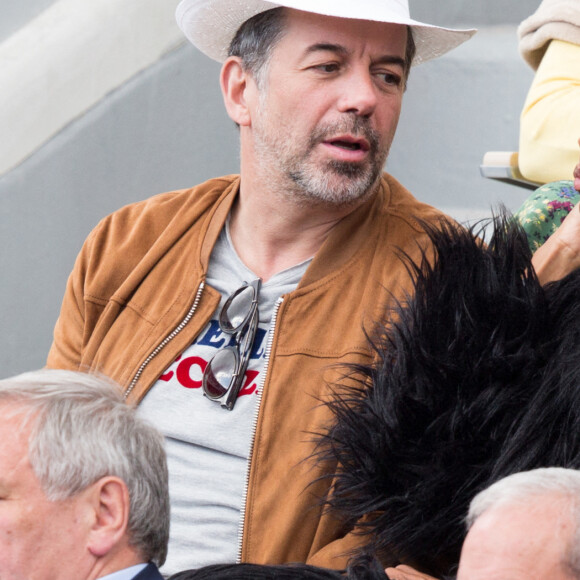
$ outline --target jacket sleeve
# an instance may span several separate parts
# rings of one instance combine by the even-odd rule
[[[154,220],[159,207],[165,200],[168,205],[179,197],[165,194],[123,208],[103,218],[88,236],[79,254],[67,283],[59,317],[55,326],[52,346],[49,352],[47,367],[74,370],[89,370],[84,367],[88,356],[87,349],[99,322],[100,317],[110,300],[165,228],[172,212],[166,212],[163,219]]]
[[[90,246],[93,235],[91,233],[76,260],[73,270],[68,279],[60,313],[55,326],[53,336],[53,342],[48,355],[46,367],[70,370],[81,370],[81,363],[83,347],[85,337],[91,335],[87,327],[85,299],[85,281],[87,257],[90,253]]]
[[[562,180],[570,180],[579,155],[578,140],[580,136],[580,109],[578,105],[580,98],[580,45],[553,40],[547,50],[530,88],[521,114],[518,164],[522,175],[528,179],[540,183]]]
[[[350,558],[357,549],[362,547],[368,540],[368,536],[362,535],[353,531],[338,539],[331,542],[316,552],[310,555],[306,563],[312,565],[334,569],[346,569]]]

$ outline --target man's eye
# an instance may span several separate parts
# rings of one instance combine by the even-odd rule
[[[320,72],[330,73],[335,72],[339,69],[339,65],[336,63],[324,63],[326,64],[321,64],[314,67],[316,69],[322,71]]]
[[[400,86],[402,82],[402,77],[397,74],[389,72],[383,72],[376,74],[381,80],[384,84],[395,86]]]

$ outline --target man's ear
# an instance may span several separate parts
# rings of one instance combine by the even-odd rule
[[[89,534],[88,549],[95,557],[102,557],[128,543],[127,531],[130,511],[130,501],[127,486],[122,479],[112,476],[104,476],[86,490],[87,498],[91,506],[91,520],[92,524]]]
[[[255,90],[255,83],[244,69],[240,57],[230,56],[224,63],[221,70],[220,79],[220,84],[225,105],[226,110],[231,119],[240,126],[250,126],[251,122],[251,113],[248,101],[248,90]]]

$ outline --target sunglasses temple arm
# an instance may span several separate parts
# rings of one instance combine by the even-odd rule
[[[245,373],[249,362],[258,323],[258,311],[256,306],[245,333],[240,342],[244,346],[240,353],[239,364],[236,374],[236,379],[233,384],[228,393],[225,402],[221,405],[229,410],[232,410],[236,400],[245,380]]]

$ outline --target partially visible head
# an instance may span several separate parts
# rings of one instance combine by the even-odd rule
[[[556,467],[536,469],[511,475],[495,483],[472,499],[467,518],[468,533],[462,549],[457,580],[538,580],[546,578],[553,580],[579,580],[580,573],[580,471]]]
[[[245,563],[239,564],[224,564],[212,565],[192,570],[186,570],[172,576],[172,580],[362,580],[385,580],[384,567],[376,557],[366,555],[350,563],[346,571],[339,571],[306,564],[295,564],[265,565]]]
[[[186,570],[172,576],[172,580],[340,580],[345,578],[340,572],[303,564],[271,565],[264,565],[244,563],[240,564],[218,564],[190,570]]]
[[[83,578],[97,570],[108,573],[135,563],[151,561],[161,564],[165,561],[169,527],[169,506],[166,463],[162,435],[135,415],[135,411],[124,403],[118,387],[104,378],[69,371],[39,370],[0,381],[0,433],[3,443],[0,453],[0,498],[14,501],[0,501],[0,578]]]

